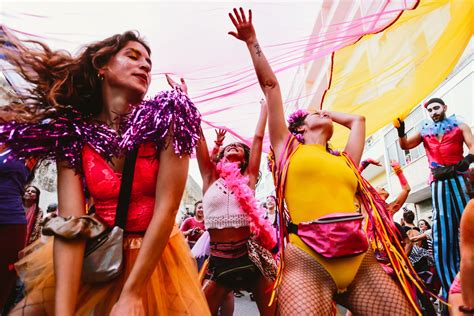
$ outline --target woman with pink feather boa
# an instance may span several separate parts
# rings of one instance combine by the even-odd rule
[[[219,307],[232,290],[246,290],[252,292],[261,315],[275,315],[275,304],[268,306],[272,291],[273,281],[276,275],[276,264],[273,269],[268,269],[268,261],[273,261],[270,251],[274,249],[276,245],[275,232],[269,222],[264,219],[263,213],[254,197],[254,191],[258,178],[267,113],[266,108],[266,103],[262,101],[261,111],[253,141],[250,149],[246,144],[238,142],[229,144],[219,151],[216,163],[212,162],[205,139],[202,136],[197,148],[197,158],[203,181],[203,197],[205,225],[209,233],[211,246],[208,271],[203,288],[212,314],[216,314]],[[260,262],[261,251],[266,252],[267,267]],[[217,141],[216,146],[222,145]]]
[[[261,104],[261,110],[251,148],[243,143],[237,142],[229,144],[220,150],[225,134],[221,129],[217,134],[216,147],[212,152],[213,157],[210,156],[206,141],[202,133],[197,148],[196,154],[203,182],[204,223],[210,237],[210,256],[207,274],[203,285],[203,289],[212,314],[217,316],[219,308],[224,302],[229,293],[235,290],[247,290],[253,294],[261,315],[275,315],[275,304],[269,305],[272,292],[273,282],[276,276],[276,264],[271,252],[277,250],[276,243],[276,235],[274,229],[269,222],[264,219],[264,211],[260,210],[254,195],[254,191],[258,178],[267,114],[266,104],[262,99]],[[186,83],[181,79],[181,85],[168,78],[170,85],[178,88],[187,93]]]

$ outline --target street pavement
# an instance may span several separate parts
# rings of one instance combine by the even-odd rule
[[[235,303],[234,316],[258,316],[259,314],[257,306],[255,302],[250,300],[250,295],[248,292],[242,291],[242,294],[244,294],[244,296],[239,298],[235,297]]]

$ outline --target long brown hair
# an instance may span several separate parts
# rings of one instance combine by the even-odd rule
[[[30,85],[32,86],[24,91],[15,91],[11,102],[6,106],[5,111],[12,111],[23,118],[30,121],[44,118],[48,112],[63,108],[68,106],[72,106],[86,116],[93,116],[98,114],[102,109],[101,81],[98,76],[98,70],[102,67],[131,40],[142,44],[150,55],[150,47],[140,37],[137,31],[128,31],[122,34],[117,34],[103,40],[85,46],[76,58],[67,52],[62,50],[53,51],[46,44],[36,41],[28,41],[24,43],[31,43],[34,47],[28,47],[18,41],[13,42],[13,46],[9,45],[12,41],[3,34],[0,43],[3,47],[0,53],[5,55],[7,60]]]
[[[39,205],[40,196],[41,192],[39,188],[33,185],[27,185],[24,189],[25,193],[27,189],[31,187],[32,189],[33,187],[36,193],[36,197],[34,202],[36,206],[35,211],[35,213],[36,215],[40,208]],[[23,204],[25,204],[25,202],[24,193],[22,197]]]

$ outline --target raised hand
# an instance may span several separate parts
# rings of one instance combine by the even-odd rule
[[[372,164],[378,166],[382,166],[382,164],[378,161],[374,159],[370,158],[366,159],[367,160],[362,161],[359,167],[359,172],[361,172],[368,167],[369,164]]]
[[[234,37],[247,43],[247,44],[252,43],[256,40],[256,35],[255,30],[252,23],[252,12],[253,11],[249,10],[248,15],[248,21],[243,9],[240,7],[238,11],[235,7],[233,10],[233,14],[229,12],[229,16],[233,24],[236,28],[236,32],[232,31],[228,32],[228,34],[234,36]]]
[[[399,138],[402,138],[406,136],[405,131],[405,122],[399,118],[398,118],[393,122],[395,129],[396,127]]]
[[[399,162],[394,160],[391,160],[390,164],[391,164],[392,169],[397,175],[403,172],[401,168],[401,166]]]
[[[367,161],[368,163],[378,166],[382,166],[381,162],[380,162],[377,160],[370,158],[368,158]]]
[[[227,131],[223,129],[216,129],[215,131],[216,135],[216,139],[215,141],[216,145],[222,146],[220,145],[222,145],[226,135]]]
[[[391,160],[391,163],[390,161],[392,169],[397,170],[395,169],[400,169],[401,167],[399,162],[394,160]]]
[[[174,89],[176,89],[181,91],[186,94],[188,94],[188,88],[184,78],[180,78],[181,84],[179,84],[172,79],[168,74],[165,74],[168,84]]]

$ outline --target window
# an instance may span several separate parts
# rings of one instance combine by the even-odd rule
[[[372,135],[368,137],[365,142],[364,150],[367,150],[372,147],[375,142],[373,136],[374,135]]]
[[[389,160],[395,160],[399,162],[402,167],[407,165],[425,154],[424,148],[421,144],[414,148],[409,150],[405,150],[401,149],[397,132],[396,128],[391,128],[390,130],[384,137],[386,148],[386,153],[388,156]],[[418,125],[425,119],[425,115],[424,110],[422,106],[418,106],[405,120],[406,132],[408,137],[412,136],[415,133],[419,130]]]

